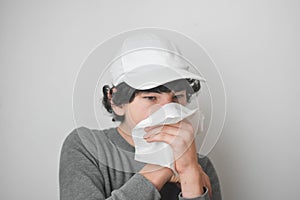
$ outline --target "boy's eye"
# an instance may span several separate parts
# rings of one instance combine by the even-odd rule
[[[173,96],[173,99],[179,99],[184,97],[184,95],[182,94],[178,95]]]
[[[155,101],[157,98],[154,96],[146,96],[142,98],[152,101]]]

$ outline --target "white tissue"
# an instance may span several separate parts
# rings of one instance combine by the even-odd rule
[[[134,127],[132,133],[133,138],[135,145],[135,160],[146,163],[155,164],[166,167],[170,168],[176,173],[173,165],[174,159],[173,152],[170,145],[166,143],[162,142],[156,142],[148,143],[143,137],[146,133],[143,128],[154,126],[157,125],[172,124],[176,123],[194,114],[198,110],[196,109],[191,110],[177,103],[170,103],[166,104],[158,110],[153,113],[147,118],[143,120]]]

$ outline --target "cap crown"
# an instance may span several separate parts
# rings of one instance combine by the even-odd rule
[[[183,59],[180,51],[175,44],[168,40],[151,33],[139,33],[141,34],[134,35],[126,39],[123,43],[119,51],[118,56],[114,63],[111,66],[110,71],[112,75],[114,85],[118,85],[120,83],[124,81],[124,77],[127,73],[140,67],[144,67],[159,66],[168,67],[174,69],[179,69],[188,70],[188,63]],[[143,71],[141,69],[141,74]]]

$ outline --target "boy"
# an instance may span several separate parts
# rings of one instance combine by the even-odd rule
[[[62,200],[73,199],[150,199],[206,199],[221,200],[218,178],[212,164],[207,157],[201,157],[197,155],[194,139],[195,131],[189,121],[183,120],[177,123],[145,128],[145,141],[150,143],[157,142],[167,143],[173,149],[175,174],[170,168],[147,163],[142,163],[134,160],[135,145],[132,136],[132,131],[137,124],[148,117],[152,113],[161,107],[170,103],[177,103],[185,106],[189,101],[192,95],[200,90],[200,82],[203,78],[188,71],[188,67],[174,44],[167,40],[152,34],[139,34],[125,40],[121,49],[120,58],[113,63],[110,69],[113,80],[113,87],[103,86],[103,104],[108,111],[113,114],[114,119],[121,122],[118,127],[105,130],[92,130],[82,127],[75,130],[67,137],[62,149],[60,167],[60,192]]]

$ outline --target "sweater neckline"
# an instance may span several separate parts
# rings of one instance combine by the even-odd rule
[[[134,147],[127,142],[121,135],[118,131],[117,128],[111,128],[114,130],[109,134],[107,134],[107,135],[112,142],[114,143],[120,148],[127,151],[132,152],[134,153],[135,151],[135,147]]]

